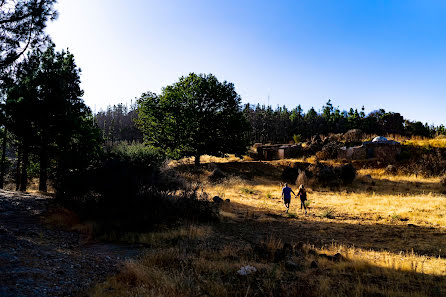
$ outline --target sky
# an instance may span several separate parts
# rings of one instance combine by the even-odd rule
[[[82,70],[81,79],[85,102],[95,111],[120,103],[128,103],[148,91],[160,93],[163,87],[174,83],[191,72],[214,74],[219,80],[233,82],[244,103],[277,105],[293,108],[300,104],[305,111],[312,107],[319,110],[330,98],[334,106],[342,110],[365,107],[366,113],[383,107],[387,111],[400,112],[405,118],[437,125],[446,123],[446,1],[439,0],[399,1],[334,1],[310,0],[306,1],[194,0],[59,0],[57,7],[60,16],[46,30],[59,49],[68,49],[74,54],[77,64]]]

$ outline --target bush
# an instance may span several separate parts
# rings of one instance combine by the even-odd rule
[[[142,145],[133,145],[129,146],[120,146],[104,153],[102,157],[87,169],[81,172],[71,172],[59,180],[56,196],[62,204],[76,211],[82,219],[100,221],[104,227],[100,232],[111,230],[115,232],[124,231],[139,231],[149,229],[156,224],[174,222],[180,219],[190,219],[195,221],[212,220],[217,217],[218,211],[212,203],[208,201],[205,194],[198,195],[198,187],[192,187],[172,169],[163,166],[164,156],[155,149],[146,147]]]
[[[297,144],[301,142],[301,136],[299,133],[298,135],[294,134],[293,136],[293,140],[295,144]]]

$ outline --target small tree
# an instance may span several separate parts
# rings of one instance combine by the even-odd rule
[[[194,156],[196,166],[200,161],[200,156],[204,154],[221,155],[232,153],[239,155],[246,152],[248,143],[247,136],[248,124],[242,112],[240,96],[236,92],[232,83],[225,82],[219,82],[213,74],[206,75],[202,74],[198,75],[192,73],[185,77],[181,77],[178,82],[164,88],[160,96],[153,93],[145,93],[138,101],[138,118],[137,123],[144,135],[144,139],[147,144],[164,149],[167,155],[174,158],[180,158],[186,156]]]

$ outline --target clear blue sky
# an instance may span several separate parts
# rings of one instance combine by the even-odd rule
[[[446,1],[316,1],[253,1],[161,0],[157,1],[137,0],[58,0],[59,18],[48,26],[47,31],[52,37],[58,48],[69,48],[82,71],[82,87],[85,91],[84,99],[91,108],[98,110],[117,103],[127,103],[145,91],[160,92],[162,87],[177,81],[178,77],[190,72],[215,74],[219,79],[233,82],[243,102],[267,104],[269,94],[271,106],[284,105],[291,108],[301,104],[305,111],[313,106],[318,110],[329,99],[341,109],[366,107],[366,113],[379,108],[402,113],[406,118],[436,124],[446,124]]]

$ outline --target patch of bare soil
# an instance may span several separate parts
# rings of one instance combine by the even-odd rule
[[[136,246],[88,242],[85,237],[77,232],[52,229],[42,224],[40,217],[46,210],[51,198],[32,194],[0,190],[0,296],[82,296],[94,283],[105,280],[109,276],[117,271],[124,259],[136,257],[142,248]]]

